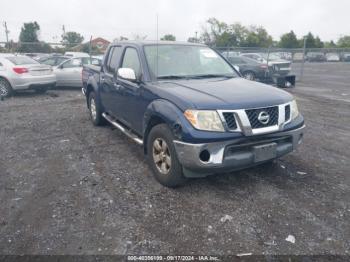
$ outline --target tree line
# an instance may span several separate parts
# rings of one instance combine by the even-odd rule
[[[282,35],[279,40],[275,41],[263,26],[245,26],[239,23],[228,24],[215,18],[209,18],[202,27],[198,38],[197,36],[188,38],[187,42],[194,42],[203,43],[213,47],[251,47],[266,48],[270,47],[287,48],[302,48],[305,40],[306,48],[350,48],[350,35],[342,36],[336,41],[322,41],[319,36],[315,35],[310,32],[302,38],[298,38],[293,30]],[[70,50],[76,46],[80,46],[80,51],[88,52],[97,50],[92,50],[88,43],[82,44],[84,38],[81,34],[72,31],[62,33],[60,46],[52,47],[47,43],[39,40],[40,25],[36,22],[23,23],[19,37],[19,43],[10,42],[5,45],[5,48],[17,52],[62,52]],[[166,34],[159,40],[176,41],[176,37],[172,34]],[[128,40],[124,37],[120,37],[121,40]],[[3,51],[0,46],[0,51]]]

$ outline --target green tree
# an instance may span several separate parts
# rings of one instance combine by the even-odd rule
[[[350,35],[346,35],[348,36],[344,36],[340,37],[337,43],[338,47],[343,48],[350,48]]]
[[[337,46],[332,39],[330,42],[324,42],[324,47],[327,48],[336,48]]]
[[[278,44],[279,47],[284,48],[297,48],[301,47],[296,35],[295,34],[293,30],[288,33],[282,35]]]
[[[174,35],[170,34],[167,34],[163,36],[160,40],[165,41],[176,41],[176,37]]]
[[[67,47],[73,47],[78,45],[82,43],[84,39],[84,37],[78,33],[76,32],[70,31],[72,32],[68,32],[63,35],[62,36],[62,44],[66,46]]]
[[[323,48],[324,46],[324,44],[318,36],[315,38],[315,47],[318,48]]]
[[[210,46],[220,46],[218,45],[224,46],[226,46],[230,43],[226,43],[223,38],[229,39],[228,38],[227,33],[222,37],[221,37],[224,32],[228,30],[228,26],[226,23],[222,22],[215,18],[209,18],[206,22],[206,24],[202,29],[203,32],[201,33],[200,40],[206,44]]]
[[[44,42],[39,42],[39,37],[40,27],[38,23],[34,21],[35,22],[24,23],[23,28],[22,26],[19,38],[19,46],[16,51],[19,52],[43,52],[48,53],[52,51],[52,49],[50,45]]]
[[[29,42],[27,43],[39,42],[38,38],[38,34],[40,30],[40,28],[39,24],[35,21],[35,22],[24,23],[23,28],[22,26],[19,38],[20,42]]]
[[[249,47],[268,47],[272,46],[273,40],[272,38],[263,27],[256,27],[252,26],[250,29],[244,42],[244,46]]]

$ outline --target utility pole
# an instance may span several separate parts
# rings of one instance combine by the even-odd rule
[[[306,48],[307,36],[304,36],[303,49],[303,58],[301,67],[300,78],[299,80],[302,81],[304,72],[305,57],[306,55]]]
[[[6,38],[7,48],[9,48],[9,44],[8,35],[10,31],[9,31],[7,27],[7,23],[5,22],[3,23],[5,30]]]
[[[196,30],[195,34],[195,38],[197,43],[198,43],[198,39],[197,36],[198,32]]]

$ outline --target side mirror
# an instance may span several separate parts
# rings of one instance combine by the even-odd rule
[[[117,76],[121,78],[121,79],[128,80],[128,81],[135,82],[136,80],[136,75],[134,70],[130,68],[119,68],[117,72]]]

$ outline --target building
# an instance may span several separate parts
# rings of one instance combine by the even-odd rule
[[[94,50],[95,48],[102,52],[104,52],[106,50],[110,43],[109,41],[103,38],[99,37],[91,40],[91,45]],[[86,43],[89,44],[89,43],[90,42]]]

